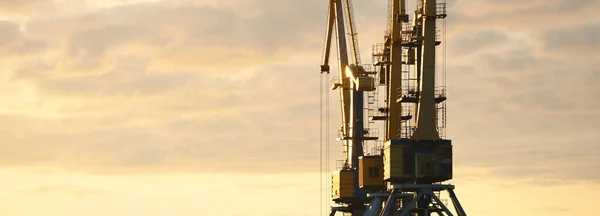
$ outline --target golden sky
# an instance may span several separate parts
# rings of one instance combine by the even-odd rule
[[[148,216],[187,215],[281,215],[300,216],[317,215],[319,211],[319,130],[319,67],[326,22],[327,0],[86,0],[0,0],[0,216],[144,215]],[[600,209],[596,192],[600,190],[600,108],[600,67],[600,2],[592,0],[448,0],[448,135],[455,147],[456,192],[469,215],[595,215]],[[363,59],[368,61],[372,44],[381,42],[385,28],[387,0],[370,1],[353,0]],[[332,93],[332,133],[339,126],[337,94]],[[341,159],[341,146],[333,140],[332,159]]]

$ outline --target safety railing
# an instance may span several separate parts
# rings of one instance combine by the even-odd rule
[[[436,17],[439,18],[445,18],[447,15],[447,9],[445,1],[444,3],[437,3],[436,6]]]
[[[397,94],[403,96],[403,95],[410,96],[416,96],[419,91],[417,90],[415,86],[408,84],[410,85],[404,85],[403,87],[397,88]],[[446,86],[436,86],[434,90],[434,94],[435,98],[445,97],[446,95]],[[416,79],[411,79],[407,81],[416,81]]]
[[[363,136],[366,138],[374,139],[379,137],[379,129],[377,128],[363,128]],[[355,129],[351,127],[350,126],[348,133],[345,133],[342,128],[338,130],[338,139],[343,140],[353,139],[352,138],[352,131]]]

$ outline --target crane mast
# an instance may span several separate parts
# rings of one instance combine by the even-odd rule
[[[442,183],[452,178],[452,141],[445,138],[446,113],[445,70],[436,67],[436,49],[443,43],[438,37],[437,21],[446,18],[446,5],[444,0],[417,0],[412,22],[407,11],[406,0],[389,0],[388,28],[383,43],[374,45],[372,65],[361,65],[356,26],[354,20],[353,9],[351,0],[329,0],[329,6],[326,39],[321,66],[321,74],[330,74],[329,58],[335,33],[335,38],[337,53],[337,66],[339,77],[333,79],[331,90],[339,90],[342,122],[338,140],[342,141],[344,148],[343,166],[331,175],[331,199],[337,206],[331,207],[330,216],[340,212],[354,216],[428,216],[432,214],[467,216],[454,192],[454,185]],[[379,137],[376,130],[364,126],[369,125],[378,121],[385,131],[383,145],[374,144],[374,150],[369,152],[365,147],[368,141],[378,143]],[[447,192],[453,204],[454,213],[440,200],[440,192]],[[384,106],[379,107],[377,92],[383,92]],[[365,101],[367,113],[369,120],[365,122]]]
[[[382,56],[382,61],[375,64],[379,66],[387,66],[386,68],[385,75],[383,79],[387,85],[387,101],[395,102],[397,98],[400,98],[400,92],[396,90],[402,88],[402,49],[403,49],[401,37],[403,21],[408,21],[405,6],[405,0],[398,1],[394,0],[391,6],[390,35],[386,35],[385,48],[387,55]],[[397,103],[387,103],[387,117],[386,140],[390,140],[398,137],[398,131],[400,131],[401,123],[401,104]]]

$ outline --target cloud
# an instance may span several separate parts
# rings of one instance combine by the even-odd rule
[[[13,41],[18,37],[19,31],[18,26],[14,23],[6,21],[0,21],[0,47],[4,46],[9,43]]]
[[[448,133],[455,145],[456,166],[485,167],[494,178],[532,179],[531,182],[598,181],[600,177],[596,171],[600,163],[595,156],[595,144],[590,141],[600,138],[595,130],[600,127],[598,121],[600,101],[594,99],[600,91],[595,63],[592,56],[598,56],[595,43],[589,40],[598,32],[597,23],[599,16],[588,17],[589,11],[598,9],[599,5],[591,1],[574,2],[568,1],[534,1],[522,2],[500,1],[455,1],[449,10],[448,54],[449,122]],[[567,4],[574,4],[568,8],[560,8]],[[551,18],[559,15],[565,19]],[[570,34],[577,35],[567,39]]]
[[[555,29],[550,30],[545,33],[543,44],[547,50],[552,50],[562,52],[568,51],[571,52],[575,52],[592,51],[597,50],[600,46],[600,41],[597,39],[600,38],[600,31],[597,30],[600,29],[600,22],[595,24],[590,24],[579,26],[573,26],[565,28]]]
[[[49,3],[51,1],[45,0],[4,0],[0,5],[0,9],[9,11],[10,10],[21,9],[30,8],[41,5]]]
[[[164,1],[115,4],[102,8],[98,5],[79,5],[77,13],[55,10],[52,15],[32,17],[26,21],[8,21],[1,25],[0,52],[6,54],[6,71],[0,79],[14,98],[28,98],[28,100],[13,100],[0,106],[0,163],[5,166],[47,165],[91,172],[113,173],[126,172],[198,171],[207,172],[300,172],[315,171],[318,163],[318,72],[325,26],[326,3],[315,1],[249,1],[234,4],[223,2]],[[561,39],[571,31],[581,31],[578,41],[585,41],[594,35],[595,19],[589,18],[580,26],[566,27],[581,20],[581,14],[589,13],[597,4],[591,1],[585,6],[559,10],[564,1],[524,1],[449,1],[448,35],[449,137],[455,141],[457,166],[485,167],[503,178],[523,178],[528,173],[538,179],[564,180],[567,176],[587,180],[597,179],[598,175],[586,170],[597,169],[593,140],[598,138],[594,130],[598,125],[598,100],[593,100],[599,91],[600,72],[596,69],[592,49],[585,55],[573,53],[577,42]],[[362,47],[379,42],[385,26],[385,2],[376,4],[356,2],[355,8]],[[339,121],[337,93],[332,91],[332,139]],[[559,15],[564,18],[554,24],[541,20]],[[341,144],[332,140],[332,152],[341,152]],[[550,173],[547,166],[561,169]],[[578,143],[578,148],[571,148],[569,142]]]
[[[452,49],[452,54],[460,55],[469,54],[475,52],[479,52],[483,51],[487,47],[494,47],[501,46],[507,43],[509,39],[506,34],[502,31],[494,29],[488,29],[483,31],[473,32],[467,35],[456,35],[450,38],[449,42],[453,44],[449,45]]]
[[[154,94],[167,92],[185,84],[192,75],[181,72],[173,74],[168,74],[153,73],[147,70],[147,65],[146,61],[130,57],[124,57],[117,60],[115,67],[105,74],[84,76],[69,76],[43,79],[37,80],[39,89],[46,93],[61,95],[61,96],[78,95],[83,97],[98,96],[105,96],[109,95],[113,96],[120,95],[128,96],[135,95],[142,95],[146,96]]]
[[[493,1],[471,0],[456,0],[449,4],[449,8],[448,25],[451,26],[450,31],[454,33],[463,34],[472,30],[492,26],[513,32],[529,31],[537,35],[540,29],[572,26],[574,20],[581,24],[593,22],[597,22],[596,17],[591,18],[586,14],[594,14],[600,7],[600,3],[592,0],[579,0],[575,1],[563,0],[555,0],[545,1],[541,0],[531,1]]]
[[[8,165],[22,165],[45,164],[99,172],[124,169],[132,172],[148,170],[176,169],[221,172],[226,171],[271,171],[281,169],[302,171],[311,170],[315,161],[313,153],[317,144],[313,142],[318,132],[313,128],[318,117],[309,113],[316,113],[318,108],[316,98],[306,97],[318,91],[305,88],[306,84],[315,86],[317,77],[311,78],[303,73],[307,68],[296,69],[292,67],[275,67],[256,72],[252,77],[244,81],[237,81],[220,78],[207,78],[198,82],[187,82],[168,92],[160,88],[156,90],[162,94],[154,95],[149,91],[139,91],[133,83],[125,82],[122,86],[133,91],[121,89],[119,83],[109,79],[96,81],[78,80],[86,84],[75,87],[68,85],[39,86],[46,92],[81,101],[72,107],[62,107],[60,112],[66,116],[59,118],[32,119],[25,117],[5,117],[7,135],[2,143],[19,143],[18,147],[12,147],[0,152],[5,154],[4,163]],[[133,72],[132,78],[141,79],[146,86],[152,83]],[[297,150],[294,154],[288,152],[291,147]],[[29,128],[26,132],[12,128]],[[261,91],[256,91],[257,86],[262,86]],[[92,95],[92,99],[82,99]],[[48,132],[45,128],[54,128]],[[218,166],[212,165],[218,161]]]

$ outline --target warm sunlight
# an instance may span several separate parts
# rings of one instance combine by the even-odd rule
[[[0,216],[173,216],[200,215],[313,216],[319,214],[319,72],[327,21],[328,0],[109,0],[0,0]],[[469,215],[501,216],[548,215],[552,216],[597,215],[600,210],[595,192],[600,191],[600,132],[600,71],[597,66],[600,53],[600,2],[580,0],[487,1],[481,0],[447,0],[447,61],[448,122],[446,134],[452,141],[455,191]],[[363,63],[371,62],[372,44],[382,43],[387,24],[388,0],[353,0]],[[341,121],[339,92],[331,92],[331,169],[343,158],[341,143],[335,140]],[[337,61],[334,50],[331,62]]]

